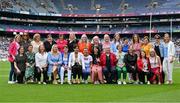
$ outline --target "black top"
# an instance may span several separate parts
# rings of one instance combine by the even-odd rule
[[[68,39],[68,45],[69,53],[74,52],[74,48],[76,44],[77,46],[78,40],[76,39],[70,42]]]
[[[155,49],[154,47],[156,54],[160,57],[161,57],[160,52],[159,46],[155,45]]]
[[[47,52],[51,51],[52,46],[57,43],[55,41],[54,42],[53,40],[51,45],[50,42],[46,41],[43,43],[46,51]]]
[[[28,41],[24,41],[20,42],[20,46],[24,46],[23,47],[26,53],[28,51],[28,47],[31,43],[31,41],[29,39]]]
[[[108,70],[111,68],[111,64],[110,55],[108,57],[106,54],[106,66]]]
[[[100,61],[97,61],[99,59],[100,60],[100,55],[98,55],[92,54],[93,62],[91,63],[95,64],[99,64]]]
[[[21,57],[18,53],[18,55],[16,55],[15,60],[17,66],[21,72],[24,71],[25,71],[26,67],[27,56],[25,54],[22,56]]]
[[[137,56],[136,54],[132,55],[130,55],[129,53],[125,55],[124,60],[125,64],[127,68],[132,68],[130,67],[135,66],[136,68]]]
[[[99,52],[103,51],[102,46],[102,44],[99,44],[98,47],[98,51],[101,51]],[[94,51],[94,44],[92,44],[92,54]]]

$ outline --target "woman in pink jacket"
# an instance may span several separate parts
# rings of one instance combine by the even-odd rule
[[[68,42],[66,42],[68,41],[64,39],[64,35],[60,34],[59,37],[60,38],[56,41],[57,47],[58,45],[59,52],[63,53],[64,51],[64,46],[66,46]]]
[[[15,83],[16,79],[15,71],[13,70],[15,70],[14,65],[15,56],[18,54],[18,50],[20,46],[19,43],[21,39],[21,36],[20,35],[16,35],[14,38],[14,40],[10,43],[8,51],[9,53],[8,60],[11,64],[11,67],[9,75],[9,79],[8,83],[11,84]]]

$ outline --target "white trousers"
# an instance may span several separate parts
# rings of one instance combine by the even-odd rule
[[[70,68],[65,66],[64,68],[62,65],[60,72],[61,78],[61,82],[64,82],[64,71],[67,70],[68,76],[68,81],[72,80],[71,79],[71,73],[72,73],[70,69],[68,69]]]
[[[169,81],[173,81],[172,80],[173,66],[173,63],[170,63],[170,59],[172,59],[167,57],[165,59],[164,57],[163,64],[163,70],[166,76],[167,76],[167,80]]]

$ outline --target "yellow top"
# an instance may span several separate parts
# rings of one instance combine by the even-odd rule
[[[151,45],[153,44],[149,43],[145,45],[141,45],[143,46],[141,47],[145,52],[147,57],[151,56],[150,55],[150,49],[154,47]]]

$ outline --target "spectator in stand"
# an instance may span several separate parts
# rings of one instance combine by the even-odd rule
[[[88,49],[88,53],[91,54],[91,48],[92,50],[91,44],[88,39],[86,34],[83,34],[81,37],[80,41],[78,42],[79,52],[83,53],[84,49],[87,48]]]
[[[22,37],[22,41],[20,42],[20,46],[23,46],[26,53],[28,51],[28,47],[31,43],[29,35],[26,31],[25,33],[23,33]]]
[[[38,52],[39,46],[43,44],[42,40],[41,42],[41,38],[40,34],[36,33],[35,35],[34,33],[33,40],[31,43],[31,44],[33,47],[33,52],[36,53]]]
[[[16,35],[14,38],[14,40],[10,43],[8,51],[9,53],[8,59],[11,64],[11,67],[9,75],[9,79],[8,83],[11,84],[15,83],[16,81],[16,75],[14,69],[15,71],[14,63],[15,57],[18,53],[18,49],[20,48],[19,42],[20,44],[21,36],[20,35]]]
[[[48,36],[47,34],[47,38],[45,42],[44,40],[44,43],[43,43],[45,47],[46,52],[50,52],[52,48],[53,45],[57,43],[53,40],[53,39],[50,33]]]
[[[111,53],[110,48],[111,47],[107,47],[103,49],[105,50],[104,53],[101,54],[100,58],[100,62],[103,69],[103,73],[105,77],[107,83],[115,83],[115,77],[116,69],[115,69],[117,61],[116,56],[115,54]]]
[[[66,42],[68,41],[64,39],[64,35],[63,34],[59,34],[59,39],[56,41],[59,52],[63,53],[64,52],[63,49],[64,51],[64,46],[66,46],[68,42]]]
[[[150,53],[150,49],[153,48],[153,47],[149,40],[148,36],[145,36],[143,40],[143,44],[141,48],[146,52],[146,56],[149,57]]]
[[[173,69],[173,65],[175,54],[175,48],[174,44],[170,39],[169,34],[164,34],[164,50],[163,48],[164,56],[163,67],[163,71],[164,71],[167,77],[167,81],[166,84],[172,84],[173,83],[172,76]]]
[[[17,82],[21,84],[22,83],[24,83],[24,79],[26,67],[27,61],[27,57],[25,53],[24,48],[21,46],[18,51],[18,53],[15,57],[14,65],[17,77]]]
[[[76,37],[74,33],[70,33],[68,43],[68,50],[69,48],[68,52],[70,53],[75,51],[74,50],[75,45],[79,44],[78,43],[78,39],[77,41]]]

